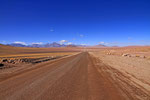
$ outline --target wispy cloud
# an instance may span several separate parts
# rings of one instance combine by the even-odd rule
[[[67,42],[67,40],[62,40],[58,42],[61,44],[63,44]]]
[[[106,43],[102,41],[100,42],[98,43],[100,44],[104,44]]]
[[[102,41],[100,42],[99,43],[99,44],[103,45],[107,45],[110,44]]]
[[[42,42],[35,42],[30,44],[35,44],[42,45],[44,43]]]
[[[51,27],[50,32],[54,32],[54,29],[52,28]]]
[[[80,37],[84,37],[84,35],[82,34],[80,34]]]
[[[17,41],[16,41],[12,43],[18,44],[27,45],[25,42]]]
[[[74,44],[71,42],[66,43],[69,45]]]
[[[81,44],[79,45],[85,46],[88,44]]]
[[[54,30],[52,29],[50,29],[50,32],[54,32]]]

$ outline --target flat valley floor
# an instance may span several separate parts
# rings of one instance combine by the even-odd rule
[[[143,85],[138,84],[118,70],[111,67],[112,66],[106,65],[99,59],[87,52],[83,52],[78,54],[58,59],[52,62],[49,61],[44,63],[39,64],[38,66],[29,70],[25,71],[21,73],[15,74],[4,79],[0,80],[0,100],[150,100],[150,92],[146,89],[141,86]]]

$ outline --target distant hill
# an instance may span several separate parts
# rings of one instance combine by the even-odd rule
[[[33,45],[29,45],[28,47],[32,47],[37,48],[43,47],[43,45],[39,44],[31,44]]]
[[[52,42],[54,43],[41,44],[37,44],[35,43],[30,45],[26,45],[19,43],[15,43],[7,44],[8,46],[19,47],[28,47],[39,48],[43,48],[56,47],[67,47],[69,45],[62,44],[56,43],[58,42]]]
[[[59,46],[64,46],[60,44],[61,45],[55,45],[55,43],[53,43],[52,46],[57,46],[52,48],[47,48],[43,47],[45,48],[39,47],[34,48],[36,47],[28,47],[30,46],[24,47],[15,47],[13,46],[0,44],[0,57],[7,56],[5,55],[10,56],[18,54],[22,54],[20,55],[24,54],[22,55],[26,54],[29,54],[34,53],[32,54],[41,53],[45,53],[60,52],[67,52],[65,51],[70,52],[74,52],[79,51],[81,50],[77,48],[77,49],[68,48],[64,47],[59,48]]]
[[[66,45],[66,47],[79,47],[76,45],[70,44],[72,45]]]
[[[0,48],[12,48],[12,46],[0,44]]]
[[[7,45],[0,44],[0,47],[6,46]]]
[[[45,47],[65,47],[67,45],[56,43],[58,42],[54,42],[52,43],[48,43],[43,46]]]
[[[67,45],[58,43],[56,42],[52,42],[54,43],[50,43],[42,44],[34,43],[29,45],[25,45],[20,43],[15,43],[7,44],[7,46],[20,47],[25,47],[38,48],[45,48],[58,47],[89,47],[89,46],[85,45],[81,45],[71,44]],[[107,47],[107,46],[99,44],[100,45],[91,46],[90,47],[94,47],[98,48]]]
[[[6,45],[17,47],[25,47],[27,46],[20,43],[10,43],[12,44],[8,44]]]

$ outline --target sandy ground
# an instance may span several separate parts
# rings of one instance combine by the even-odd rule
[[[148,59],[141,58],[135,57],[125,57],[114,55],[107,55],[100,52],[92,52],[91,54],[95,56],[96,57],[97,57],[104,63],[120,71],[125,74],[129,77],[133,79],[132,80],[136,81],[137,83],[142,85],[144,87],[150,91],[150,60]]]
[[[144,87],[136,82],[118,69],[105,64],[96,56],[95,57],[93,53],[84,52],[79,54],[78,54],[55,60],[56,61],[50,61],[39,64],[32,68],[28,70],[26,70],[20,73],[18,72],[10,73],[3,78],[1,76],[0,85],[0,100],[149,100],[150,98],[150,93],[147,88]]]

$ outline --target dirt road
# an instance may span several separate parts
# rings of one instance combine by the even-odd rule
[[[117,70],[112,68],[111,67],[104,64],[98,59],[94,57],[87,52],[84,52],[79,54],[68,57],[58,60],[57,60],[52,63],[48,62],[47,64],[42,64],[37,68],[26,71],[22,73],[16,74],[13,76],[9,77],[6,79],[0,81],[0,100],[141,100],[150,100],[150,92],[138,84],[135,83],[127,77]]]

